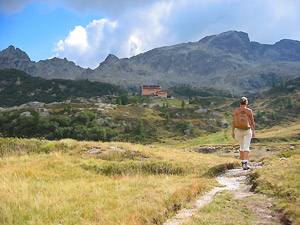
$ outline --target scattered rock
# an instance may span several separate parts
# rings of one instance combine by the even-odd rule
[[[195,126],[191,121],[188,125],[189,128],[194,128]]]
[[[230,123],[226,120],[222,120],[221,123],[221,127],[224,128],[228,128],[229,124]]]
[[[102,150],[97,148],[93,148],[89,150],[88,149],[87,153],[92,154],[97,154],[101,153]]]
[[[102,113],[103,114],[107,114],[109,112],[107,110],[100,108],[98,108],[97,111]]]
[[[189,135],[191,134],[191,129],[186,129],[188,130],[184,130],[184,134]]]
[[[114,146],[110,146],[108,150],[109,151],[113,151],[111,150],[116,151],[122,152],[126,151],[122,149]]]
[[[97,121],[98,124],[104,124],[105,123],[105,119],[101,118],[100,117]]]
[[[31,116],[31,113],[27,111],[20,114],[21,117],[24,117],[22,116],[26,117]]]
[[[194,112],[199,114],[203,113],[207,113],[209,111],[207,109],[200,107],[199,108],[199,109],[194,111]]]
[[[203,153],[211,153],[215,152],[219,149],[221,148],[218,146],[215,147],[200,147],[195,149],[196,152]]]
[[[163,105],[164,104],[156,103],[152,103],[147,106],[150,108],[152,108],[157,106],[162,107]]]
[[[278,159],[281,161],[287,160],[287,158],[283,157]]]
[[[46,109],[44,108],[40,110],[40,116],[42,117],[46,117],[50,115],[49,111]]]
[[[222,118],[223,116],[224,115],[218,112],[213,112],[211,113],[213,116],[220,117]]]

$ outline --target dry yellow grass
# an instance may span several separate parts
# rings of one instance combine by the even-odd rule
[[[167,148],[160,146],[147,146],[125,143],[79,142],[71,140],[64,140],[59,144],[65,146],[66,151],[56,151],[52,143],[43,141],[43,145],[52,147],[50,153],[34,153],[0,157],[0,224],[148,224],[165,220],[167,216],[186,202],[190,200],[198,193],[204,190],[212,181],[206,178],[200,178],[200,174],[206,172],[210,167],[227,162],[235,162],[235,159],[225,159],[215,156],[203,155],[193,152],[186,152],[182,150]],[[147,156],[152,162],[166,162],[183,167],[190,163],[188,173],[181,175],[153,174],[138,174],[129,176],[123,175],[107,176],[99,174],[92,170],[86,170],[81,166],[85,164],[96,164],[100,166],[111,162],[102,160],[97,157],[87,154],[86,150],[95,147],[103,149],[107,149],[112,146],[138,152]],[[29,140],[12,139],[5,146],[13,149],[22,147],[21,152],[34,141]],[[1,139],[3,144],[6,139]],[[128,161],[135,163],[133,159]]]
[[[300,167],[300,153],[299,149],[292,152],[285,152],[286,156],[291,156],[285,160],[280,161],[277,157],[269,157],[265,159],[265,163],[270,165],[268,166],[257,170],[252,174],[256,187],[256,191],[258,191],[268,195],[274,197],[277,209],[281,211],[284,215],[286,219],[290,220],[293,224],[300,224],[300,177],[299,173]]]

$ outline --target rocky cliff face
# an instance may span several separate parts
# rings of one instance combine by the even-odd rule
[[[149,51],[130,58],[120,59],[110,54],[95,70],[80,68],[73,63],[66,60],[56,58],[35,63],[17,49],[14,51],[23,56],[20,58],[14,57],[8,62],[2,57],[8,57],[6,52],[12,52],[12,47],[2,51],[0,55],[0,68],[9,65],[13,68],[21,69],[35,76],[41,76],[45,78],[86,79],[111,83],[115,84],[130,90],[135,90],[142,84],[158,84],[165,88],[181,84],[187,84],[197,86],[213,87],[228,91],[235,95],[257,93],[271,87],[273,82],[278,83],[283,77],[288,78],[300,76],[300,42],[292,40],[282,40],[272,45],[267,45],[249,41],[248,33],[233,31],[230,31],[217,35],[208,36],[197,42],[186,43],[158,48]]]

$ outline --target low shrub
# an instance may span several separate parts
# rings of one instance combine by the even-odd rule
[[[134,162],[130,161],[128,162],[121,162],[117,163],[115,162],[105,163],[101,165],[80,165],[85,169],[89,170],[93,170],[97,173],[102,174],[107,176],[126,175],[156,175],[160,174],[173,175],[182,175],[187,174],[188,171],[191,171],[191,168],[188,168],[188,166],[183,164],[178,164],[167,162],[151,162],[153,161],[145,162]]]

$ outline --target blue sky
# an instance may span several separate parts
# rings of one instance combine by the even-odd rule
[[[96,68],[111,52],[120,58],[129,57],[158,47],[199,40],[205,36],[216,34],[230,30],[235,30],[247,32],[251,40],[266,44],[273,44],[282,39],[289,39],[300,40],[300,0],[294,0],[51,0],[0,0],[0,50],[7,48],[10,44],[27,52],[31,60],[38,61],[53,57],[66,58],[83,67]]]

